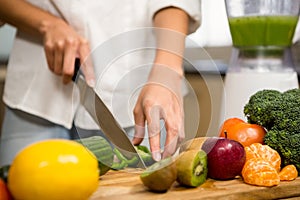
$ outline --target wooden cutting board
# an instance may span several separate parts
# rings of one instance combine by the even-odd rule
[[[270,187],[261,187],[249,185],[244,183],[241,178],[233,179],[235,180],[219,181],[209,179],[202,185],[197,188],[188,188],[180,186],[175,182],[170,190],[165,193],[155,193],[151,192],[144,186],[139,177],[140,171],[136,170],[120,171],[109,171],[108,173],[101,177],[98,188],[91,198],[91,200],[101,199],[114,199],[118,200],[131,199],[141,200],[154,199],[159,199],[163,200],[168,199],[176,200],[199,199],[203,199],[207,200],[212,199],[233,200],[238,199],[236,200],[273,199],[291,198],[296,197],[295,199],[300,199],[300,177],[293,181],[285,182],[281,182],[278,186]]]

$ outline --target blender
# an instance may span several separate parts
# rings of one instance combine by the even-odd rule
[[[221,115],[221,121],[233,117],[237,117],[246,120],[243,110],[251,95],[260,90],[267,89],[274,89],[282,92],[294,88],[298,88],[298,77],[294,67],[291,50],[292,41],[298,20],[300,0],[225,0],[226,9],[233,45],[231,59],[224,80],[224,88]]]

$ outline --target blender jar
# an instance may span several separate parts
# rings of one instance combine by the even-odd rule
[[[293,64],[291,49],[292,41],[294,33],[298,20],[300,0],[225,0],[227,14],[233,45],[232,55],[227,72],[225,76],[224,84],[225,84],[222,104],[221,117],[221,122],[230,117],[238,117],[245,120],[243,109],[250,96],[256,92],[263,89],[274,89],[283,91],[294,88],[298,88],[298,77]]]

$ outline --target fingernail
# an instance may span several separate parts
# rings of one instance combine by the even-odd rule
[[[91,87],[93,87],[91,88],[95,87],[95,80],[93,79],[89,79],[91,80],[87,80],[87,84]]]
[[[153,152],[152,155],[154,160],[156,161],[160,161],[161,159],[161,153],[157,152]]]

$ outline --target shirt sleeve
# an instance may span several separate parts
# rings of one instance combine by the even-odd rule
[[[189,25],[189,34],[193,33],[194,32],[199,28],[201,21],[201,0],[150,0],[149,5],[149,16],[152,20],[155,14],[155,13],[164,8],[171,7],[175,7],[179,8],[183,10],[188,14],[190,18]]]

